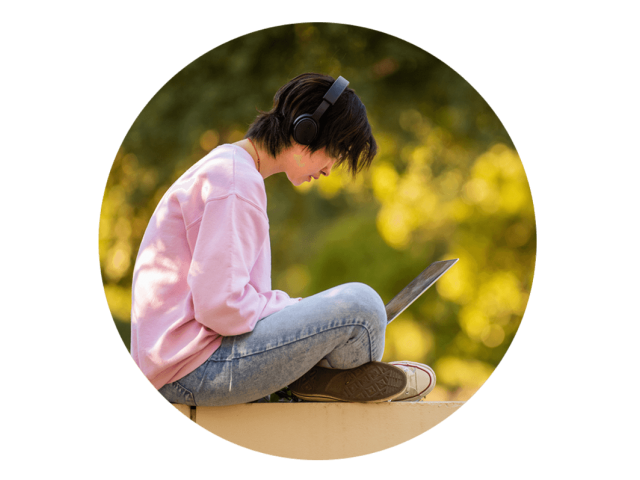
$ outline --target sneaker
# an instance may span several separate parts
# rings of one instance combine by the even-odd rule
[[[436,377],[435,373],[429,366],[418,363],[406,361],[389,362],[390,364],[402,369],[405,373],[408,380],[406,390],[400,395],[392,401],[413,402],[419,402],[431,392],[435,386],[436,382]]]
[[[390,401],[407,390],[407,376],[401,368],[385,363],[373,361],[352,369],[332,369],[316,366],[289,386],[292,393],[300,399],[310,401],[337,402],[363,402],[367,403]]]

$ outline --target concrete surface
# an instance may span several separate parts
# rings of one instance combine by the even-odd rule
[[[375,403],[371,404],[349,403],[268,403],[246,404],[223,407],[191,407],[184,405],[174,405],[179,411],[202,427],[220,437],[236,444],[259,452],[288,458],[318,460],[346,458],[372,453],[398,445],[425,432],[455,412],[465,402]]]

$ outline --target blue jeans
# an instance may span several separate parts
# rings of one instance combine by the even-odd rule
[[[354,368],[370,361],[381,361],[384,349],[384,341],[387,318],[384,305],[380,297],[372,288],[360,283],[348,283],[314,295],[258,321],[252,332],[236,336],[225,337],[221,345],[202,366],[179,380],[162,387],[159,391],[170,402],[197,406],[219,406],[246,403],[260,399],[287,386],[318,364],[331,368],[344,369]]]

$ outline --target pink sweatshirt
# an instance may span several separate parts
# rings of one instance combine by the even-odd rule
[[[132,330],[131,351],[134,360],[155,387],[160,388],[187,375],[205,362],[220,345],[223,337],[243,334],[252,331],[257,321],[300,300],[291,298],[284,292],[271,289],[271,257],[264,181],[256,169],[253,159],[244,149],[234,145],[223,145],[215,149],[194,165],[172,185],[160,201],[150,221],[141,243],[133,273],[131,326]]]

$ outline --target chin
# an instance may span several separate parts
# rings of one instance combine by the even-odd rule
[[[288,180],[295,186],[299,186],[304,183],[304,180],[298,179],[292,179],[287,175]]]

